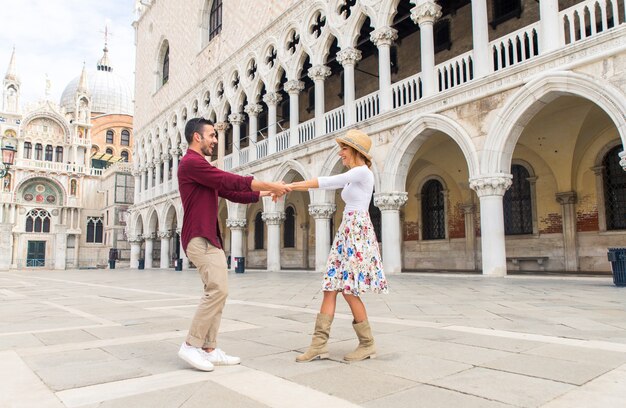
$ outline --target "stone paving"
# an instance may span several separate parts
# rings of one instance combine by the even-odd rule
[[[331,360],[300,364],[293,362],[299,350],[306,348],[321,299],[318,273],[249,271],[230,275],[230,293],[219,340],[226,352],[243,357],[240,367],[218,367],[211,374],[193,370],[176,356],[201,293],[200,282],[195,271],[108,269],[104,270],[0,272],[0,403],[0,407],[332,407],[564,407],[626,407],[626,288],[616,288],[609,277],[581,278],[520,276],[500,278],[452,274],[406,274],[390,276],[391,294],[364,296],[378,347],[378,359],[348,364],[341,357],[357,345],[346,303],[339,297],[337,316],[331,332]]]

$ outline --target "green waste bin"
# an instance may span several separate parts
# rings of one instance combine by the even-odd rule
[[[108,261],[109,265],[109,269],[115,269],[115,260],[113,259]]]
[[[145,269],[145,259],[139,259],[138,262],[138,269],[142,270]]]
[[[626,248],[609,248],[608,254],[608,259],[611,263],[614,285],[620,287],[626,287]]]
[[[177,258],[175,262],[175,271],[182,271],[183,261],[181,258]]]
[[[234,258],[235,262],[235,272],[238,273],[244,273],[245,271],[245,257],[236,257]]]

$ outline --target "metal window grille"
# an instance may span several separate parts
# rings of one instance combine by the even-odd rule
[[[445,201],[443,193],[443,185],[437,180],[429,180],[422,188],[421,194],[422,200],[422,209],[423,239],[428,240],[445,239]]]
[[[619,158],[618,154],[622,149],[620,145],[609,151],[603,159],[603,177],[605,204],[607,230],[619,230],[626,229],[626,173],[619,164]]]
[[[283,230],[284,248],[295,248],[295,210],[291,207],[287,207],[285,213],[284,232]]]
[[[254,246],[255,250],[260,250],[264,248],[264,223],[262,217],[262,212],[258,212],[255,218],[255,223]]]
[[[530,184],[528,180],[530,176],[528,170],[523,166],[514,164],[511,168],[511,172],[513,176],[512,184],[505,194],[503,200],[505,235],[520,235],[533,233],[532,220],[532,202]]]

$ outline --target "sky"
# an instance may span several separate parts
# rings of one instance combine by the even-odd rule
[[[65,86],[75,77],[79,76],[84,62],[88,70],[95,70],[97,62],[103,54],[105,24],[110,32],[108,43],[110,64],[113,68],[113,72],[123,77],[134,91],[134,73],[135,53],[133,21],[134,0],[0,0],[0,12],[2,16],[0,27],[0,81],[4,79],[14,45],[16,50],[16,66],[18,75],[21,81],[21,106],[45,99],[46,74],[51,82],[50,99],[58,103]]]

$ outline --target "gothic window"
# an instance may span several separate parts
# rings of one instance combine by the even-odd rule
[[[258,212],[255,218],[255,222],[254,245],[254,250],[262,250],[264,247],[264,223],[262,217],[262,212]]]
[[[507,235],[533,234],[532,217],[532,210],[531,187],[528,179],[530,176],[528,171],[523,165],[511,165],[511,172],[513,177],[511,186],[504,195],[503,202],[505,233]]]
[[[295,216],[295,211],[293,207],[290,206],[286,208],[285,213],[284,232],[283,230],[284,246],[286,248],[295,248],[295,231],[296,227]]]
[[[162,66],[162,85],[164,85],[168,82],[169,76],[169,52],[170,54],[169,46],[167,46],[164,56]]]
[[[113,130],[107,130],[106,135],[106,143],[109,144],[114,144],[114,134]]]
[[[344,20],[349,18],[352,13],[352,9],[356,4],[356,0],[342,0],[340,3],[338,10],[338,13]]]
[[[274,46],[270,46],[267,53],[265,60],[266,63],[269,68],[273,68],[277,57],[277,52]]]
[[[127,150],[123,150],[121,153],[122,161],[127,162],[129,161],[129,154]]]
[[[24,149],[23,156],[25,159],[29,159],[31,158],[32,146],[31,142],[25,142],[24,145]]]
[[[286,47],[290,54],[294,54],[300,42],[300,37],[298,33],[294,30],[290,33],[286,46]]]
[[[606,222],[607,230],[621,230],[626,229],[626,173],[619,163],[620,159],[618,155],[622,148],[621,146],[617,146],[609,151],[603,159],[603,184],[605,202]]]
[[[310,28],[310,32],[314,38],[318,39],[321,35],[323,29],[326,24],[326,17],[321,14],[321,12],[317,12]]]
[[[522,4],[521,0],[494,0],[493,5],[493,18],[490,24],[495,29],[501,23],[515,17],[520,18],[522,10]]]
[[[211,7],[209,25],[209,41],[215,37],[220,34],[222,27],[222,0],[214,0]]]
[[[26,219],[25,231],[33,233],[50,233],[50,216],[49,212],[43,209],[33,209],[27,214]]]
[[[53,148],[51,145],[47,145],[45,149],[45,160],[48,161],[53,161]]]
[[[424,240],[428,240],[445,239],[445,198],[443,192],[443,187],[440,181],[432,179],[425,183],[421,190],[422,220],[423,229],[422,234]]]
[[[43,150],[43,148],[42,144],[38,143],[35,146],[35,160],[42,160]]]
[[[114,155],[113,154],[113,150],[111,148],[107,148],[106,150],[106,154]]]
[[[381,226],[382,228],[381,216],[381,212],[379,208],[374,205],[373,194],[370,202],[369,209],[370,218],[372,222],[377,239],[378,242],[382,242],[382,233]]]
[[[87,226],[86,243],[103,243],[103,217],[87,217]]]
[[[122,130],[121,134],[121,138],[120,142],[122,146],[129,146],[130,144],[130,132],[127,130]]]
[[[58,162],[62,163],[63,161],[63,156],[64,150],[62,146],[57,146],[55,150],[55,161]]]

